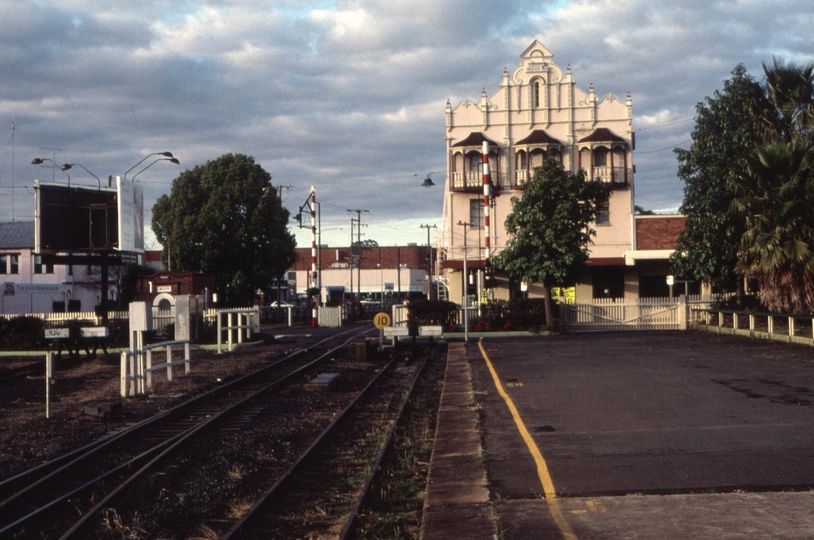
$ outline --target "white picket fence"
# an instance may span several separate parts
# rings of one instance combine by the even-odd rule
[[[43,320],[47,328],[63,326],[69,322],[75,321],[98,327],[101,323],[102,317],[97,316],[95,312],[66,312],[64,313],[48,313],[14,314],[2,315],[7,318],[26,317],[35,317]],[[166,330],[167,326],[175,323],[175,313],[173,309],[163,310],[154,307],[152,318],[153,329],[162,335]],[[129,311],[108,311],[108,321],[119,320],[129,320]],[[208,322],[214,322],[218,312],[216,307],[203,311],[203,319]]]
[[[590,303],[561,304],[561,318],[569,332],[629,331],[636,330],[686,330],[690,306],[708,306],[717,299],[709,296],[693,295],[676,298],[642,298],[634,300],[596,298]]]

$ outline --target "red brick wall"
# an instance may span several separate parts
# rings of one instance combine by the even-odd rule
[[[683,216],[638,216],[636,219],[636,230],[637,250],[663,250],[676,248],[677,238],[680,232],[684,227],[687,218]]]
[[[399,264],[411,269],[422,269],[427,267],[427,256],[428,250],[426,246],[404,246],[400,247],[381,247],[381,260],[382,268],[389,269],[397,268]],[[337,251],[339,251],[339,263],[346,263],[350,252],[350,248],[321,247],[321,268],[328,268],[337,261]],[[297,248],[296,253],[296,261],[290,271],[301,270],[309,271],[311,267],[311,247],[306,248]],[[380,247],[364,248],[361,269],[375,269],[380,261]],[[433,261],[435,261],[436,252],[433,248]]]

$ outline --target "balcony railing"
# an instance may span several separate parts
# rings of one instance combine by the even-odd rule
[[[452,172],[452,189],[456,191],[465,191],[482,192],[483,188],[483,176],[481,172],[466,172],[468,173]],[[500,189],[504,184],[506,174],[502,173],[491,172],[490,174],[492,181],[493,188]]]
[[[602,167],[593,167],[593,179],[618,185],[624,185],[629,184],[632,177],[632,169],[621,167],[611,167],[606,166]]]

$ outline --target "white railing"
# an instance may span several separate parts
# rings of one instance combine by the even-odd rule
[[[152,390],[152,372],[166,369],[168,383],[173,381],[173,366],[185,365],[185,374],[190,374],[191,359],[190,354],[190,341],[184,340],[158,343],[139,347],[134,350],[121,352],[120,379],[120,393],[122,397],[128,397],[128,381],[129,383],[129,396],[143,394]],[[164,348],[166,356],[164,363],[152,366],[152,349]],[[184,359],[176,361],[172,361],[172,345],[184,345]]]
[[[452,172],[452,189],[465,189],[469,188],[476,189],[482,189],[483,185],[483,173],[479,171],[469,171],[465,173],[457,172]],[[506,174],[492,171],[490,174],[491,181],[493,186],[498,188],[503,187]]]
[[[628,183],[632,177],[632,169],[621,167],[600,166],[602,167],[593,167],[593,173],[592,178],[595,180],[600,180],[605,183],[622,184]]]
[[[692,329],[724,334],[740,335],[755,338],[778,340],[793,343],[800,343],[814,346],[814,315],[794,315],[775,313],[718,309],[707,306],[690,306],[690,325]]]
[[[243,343],[244,335],[248,340],[251,336],[252,332],[259,333],[260,317],[260,309],[258,305],[252,308],[242,308],[217,310],[217,334],[218,354],[222,353],[222,345],[223,331],[226,331],[227,337],[228,350],[232,351],[234,346],[233,333],[236,335],[236,340],[238,344]],[[223,324],[223,315],[227,315],[226,325]]]

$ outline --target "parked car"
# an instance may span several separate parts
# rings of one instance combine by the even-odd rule
[[[286,308],[291,307],[295,307],[294,305],[289,303],[280,301],[281,302],[275,301],[270,303],[270,307],[284,307]]]

